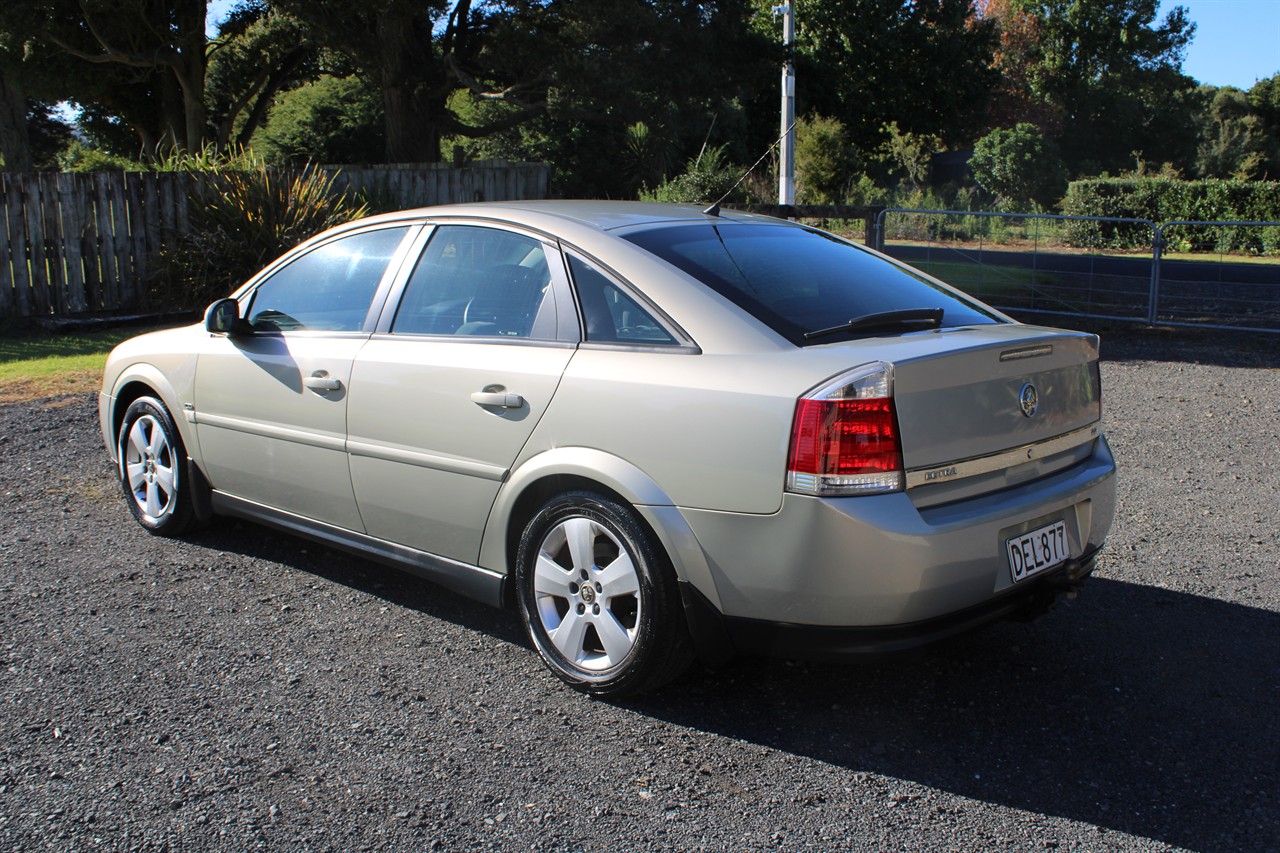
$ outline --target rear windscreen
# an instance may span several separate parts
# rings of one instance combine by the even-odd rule
[[[853,245],[825,233],[786,225],[732,223],[721,225],[685,225],[653,228],[624,236],[627,240],[688,273],[737,304],[784,337],[799,345],[828,342],[840,336],[806,340],[803,333],[833,327],[867,315],[911,309],[942,308],[942,327],[997,323],[1001,321],[974,302],[963,300],[932,283]]]

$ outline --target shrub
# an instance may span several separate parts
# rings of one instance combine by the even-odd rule
[[[708,148],[701,156],[688,162],[685,172],[664,182],[653,190],[641,189],[640,200],[676,203],[711,204],[729,192],[741,176],[741,170],[728,163],[725,154],[725,146]],[[735,201],[745,201],[745,196],[739,188],[731,198]]]
[[[266,124],[255,133],[253,143],[270,163],[299,165],[311,162],[328,163],[366,163],[379,161],[384,154],[383,107],[378,89],[363,78],[323,76],[316,81],[281,94],[269,114]]]
[[[802,118],[795,127],[796,145],[795,153],[797,180],[797,201],[802,204],[836,204],[845,200],[851,179],[858,169],[857,156],[848,139],[844,125],[838,119],[815,116]]]
[[[196,309],[232,291],[266,264],[297,243],[328,228],[365,215],[366,208],[335,189],[335,175],[308,169],[300,171],[273,171],[260,164],[249,170],[216,169],[202,175],[189,204],[188,229],[170,236],[152,274],[152,305],[177,309]]]
[[[80,173],[107,171],[141,171],[144,167],[138,162],[88,146],[77,140],[72,140],[57,156],[57,164],[60,171]]]
[[[1176,221],[1280,221],[1280,183],[1267,181],[1252,182],[1217,180],[1187,181],[1155,178],[1151,179],[1096,179],[1071,182],[1062,203],[1065,214],[1149,220],[1157,224]],[[1178,230],[1179,240],[1187,246],[1211,251],[1256,253],[1275,252],[1278,247],[1263,244],[1261,234],[1274,229],[1225,228],[1214,226],[1187,226]],[[1116,223],[1071,222],[1067,238],[1072,245],[1121,249],[1146,248],[1151,238],[1150,228]]]
[[[1031,211],[1033,202],[1045,210],[1058,200],[1066,186],[1066,170],[1056,146],[1031,123],[1018,123],[1014,128],[993,130],[975,143],[974,152],[969,164],[977,184],[997,197],[998,209],[1022,212]]]

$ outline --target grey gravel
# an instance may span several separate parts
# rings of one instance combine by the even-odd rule
[[[1106,424],[1122,469],[1118,520],[1096,575],[1082,594],[1032,624],[1007,623],[914,656],[846,667],[743,660],[717,672],[698,670],[660,693],[618,705],[594,701],[562,688],[535,659],[512,616],[480,607],[399,573],[249,524],[227,521],[180,542],[151,538],[130,519],[99,442],[93,401],[83,395],[0,409],[0,850],[975,850],[1280,850],[1280,339],[1112,330],[1104,336]]]

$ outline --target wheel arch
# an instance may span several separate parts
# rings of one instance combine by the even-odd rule
[[[172,386],[158,369],[151,365],[140,363],[125,369],[116,380],[110,392],[111,405],[107,414],[110,431],[108,446],[112,459],[118,463],[116,442],[126,411],[135,400],[145,396],[155,396],[169,412],[181,437],[187,456],[194,458],[195,436],[192,426],[187,420],[178,395]]]
[[[479,560],[481,566],[513,576],[520,537],[525,527],[540,507],[557,494],[573,490],[597,491],[632,508],[652,534],[672,564],[678,579],[693,585],[717,607],[719,599],[705,554],[680,510],[661,487],[636,466],[616,456],[591,448],[556,448],[530,458],[511,473],[496,497],[482,539]],[[507,583],[509,598],[514,584]]]

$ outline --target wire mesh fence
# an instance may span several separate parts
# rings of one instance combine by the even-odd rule
[[[1280,332],[1280,222],[1174,222],[1158,225],[1148,220],[1030,214],[889,209],[878,214],[874,243],[887,253],[948,282],[1002,310],[1018,313],[1059,314],[1125,321]]]
[[[1155,321],[1168,324],[1280,330],[1280,223],[1178,221],[1160,225],[1162,252],[1157,262],[1159,286],[1154,313]]]

